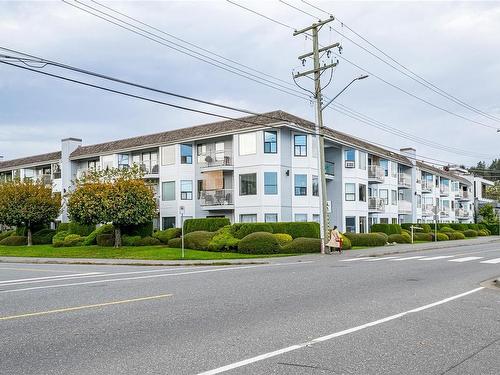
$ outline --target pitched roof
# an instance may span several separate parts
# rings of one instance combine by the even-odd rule
[[[61,160],[61,151],[54,152],[21,158],[3,161],[0,162],[0,171],[10,169],[17,167],[26,167],[38,165],[45,163],[55,162]]]
[[[465,178],[454,173],[453,172],[444,170],[420,161],[416,161],[416,166],[422,170],[435,174],[441,175],[460,182],[467,185],[471,185],[471,182]]]
[[[258,115],[254,115],[232,120],[226,120],[153,134],[141,136],[81,147],[77,148],[71,155],[71,159],[79,159],[99,155],[105,153],[115,152],[155,146],[183,141],[233,133],[237,131],[247,130],[256,128],[267,127],[274,124],[285,123],[291,123],[298,127],[308,131],[314,131],[316,125],[312,122],[279,110]],[[396,160],[404,164],[411,165],[410,160],[402,155],[371,144],[365,141],[338,131],[333,130],[329,128],[325,128],[325,132],[328,137],[336,141],[366,150],[385,157]]]

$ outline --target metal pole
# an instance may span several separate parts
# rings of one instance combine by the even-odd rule
[[[184,209],[181,209],[181,256],[184,260],[185,255],[184,244],[184,222],[183,224]]]

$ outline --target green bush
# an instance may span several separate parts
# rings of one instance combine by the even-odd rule
[[[466,224],[456,223],[450,223],[449,226],[450,227],[456,231],[463,231],[468,229],[468,228]]]
[[[465,239],[465,235],[461,232],[457,231],[453,232],[444,233],[449,237],[450,240],[460,240]]]
[[[315,222],[278,222],[276,223],[269,223],[273,229],[273,233],[283,233],[288,234],[294,238],[306,237],[307,238],[320,238],[320,227],[319,223]]]
[[[349,238],[348,238],[343,234],[341,232],[342,244],[342,249],[344,250],[348,250],[352,248],[352,244]]]
[[[469,238],[473,237],[477,237],[478,236],[478,232],[477,230],[469,229],[467,230],[466,230],[462,233],[466,236],[464,237],[469,237]]]
[[[53,236],[52,240],[52,244],[54,244],[54,245],[59,242],[61,243],[61,247],[62,246],[65,238],[67,236],[70,234],[68,231],[59,231]]]
[[[8,237],[7,237],[0,241],[0,245],[5,246],[20,246],[27,245],[27,237],[23,236],[12,235]]]
[[[402,227],[398,224],[373,224],[371,227],[371,232],[382,232],[388,234],[386,235],[397,234],[401,234],[402,230]]]
[[[52,239],[56,233],[56,231],[51,229],[43,229],[33,234],[32,239],[34,245],[48,244],[52,244]]]
[[[411,243],[411,239],[409,235],[397,234],[391,234],[390,236],[389,234],[388,241],[390,243],[397,243],[402,244]]]
[[[468,224],[468,229],[471,229],[476,231],[480,229],[478,224]]]
[[[259,232],[265,232],[272,233],[274,232],[271,223],[236,223],[231,228],[231,234],[236,238],[241,239],[252,233]],[[284,233],[283,231],[279,233]]]
[[[158,239],[151,236],[147,236],[140,239],[139,244],[139,246],[156,246],[161,245],[161,241]]]
[[[440,241],[445,241],[449,240],[449,238],[446,234],[438,232],[437,235],[437,240]],[[434,234],[432,234],[433,238],[434,241]]]
[[[84,224],[80,224],[76,222],[71,222],[69,223],[68,224],[68,232],[71,234],[77,234],[83,237],[85,237],[89,235],[96,229],[96,225],[94,224],[88,225]]]
[[[171,248],[181,248],[182,246],[182,239],[180,238],[174,238],[168,241],[168,246]]]
[[[65,247],[69,247],[80,246],[82,245],[85,238],[77,234],[69,234],[64,238],[63,245]]]
[[[489,232],[486,230],[481,229],[481,230],[478,231],[478,236],[489,236]]]
[[[96,240],[96,242],[98,246],[107,247],[113,247],[114,245],[115,239],[113,234],[104,233],[102,234],[97,235]]]
[[[411,236],[411,231],[403,228],[402,230],[402,234],[405,233]]]
[[[388,237],[389,237],[386,233],[380,232],[372,232],[373,234],[377,234],[381,236],[385,239],[386,243],[388,241]]]
[[[353,246],[382,246],[386,245],[387,239],[385,236],[378,233],[354,233],[348,232],[343,235],[348,238]]]
[[[271,233],[265,232],[255,232],[249,234],[242,239],[241,240],[238,245],[238,252],[246,254],[272,254],[280,252],[280,246],[277,239]]]
[[[277,239],[280,246],[284,246],[288,243],[292,242],[293,240],[293,239],[289,234],[283,233],[274,233],[273,236]]]
[[[141,246],[139,245],[142,238],[139,236],[135,236],[123,235],[122,238],[122,245],[125,246]]]
[[[215,232],[201,231],[196,231],[185,234],[184,239],[185,248],[197,250],[204,250],[204,251],[208,250],[210,242],[215,235]]]
[[[411,226],[418,227],[422,228],[422,230],[414,230],[414,233],[418,233],[416,232],[423,233],[431,233],[433,230],[430,224],[422,223],[404,223],[400,225],[405,229],[411,232]]]
[[[491,235],[499,235],[499,225],[497,224],[485,224],[487,228]]]
[[[121,231],[122,235],[135,236],[145,237],[152,236],[153,234],[153,222],[151,221],[146,223],[134,225],[129,225],[121,226]]]
[[[454,232],[454,231],[451,227],[447,226],[442,226],[444,227],[439,228],[439,231],[443,233],[447,233]]]
[[[180,237],[182,232],[181,228],[170,228],[162,231],[158,231],[153,234],[153,237],[156,238],[162,242],[162,243],[167,244],[169,240]]]
[[[291,254],[296,253],[319,253],[321,250],[321,239],[299,237],[285,244],[279,251],[281,253]]]
[[[97,228],[91,233],[87,236],[83,243],[84,246],[88,246],[97,244],[97,236],[103,234],[113,234],[114,230],[114,228],[112,224],[106,224]]]
[[[7,231],[0,233],[0,241],[14,234],[15,234],[16,231],[14,230],[9,230],[11,231]]]
[[[432,233],[414,233],[414,241],[433,241],[433,237]]]
[[[69,233],[69,227],[70,227],[69,223],[59,223],[59,224],[56,229],[57,232],[64,231]]]
[[[229,225],[219,229],[211,240],[208,247],[210,251],[218,252],[227,251],[231,252],[232,251],[237,251],[238,245],[240,240],[234,237],[231,233],[231,227]]]
[[[214,232],[223,227],[231,224],[229,218],[200,218],[198,219],[189,219],[185,220],[184,225],[184,233],[186,234],[197,231]]]

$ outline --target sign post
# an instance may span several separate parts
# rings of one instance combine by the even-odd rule
[[[179,212],[181,217],[181,256],[184,260],[185,255],[184,244],[184,214],[185,210],[184,206],[180,206],[179,208]]]

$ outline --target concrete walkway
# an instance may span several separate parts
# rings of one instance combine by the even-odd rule
[[[306,254],[301,256],[264,258],[213,260],[145,260],[123,259],[103,259],[81,258],[46,258],[24,257],[0,257],[0,263],[21,263],[44,264],[84,264],[107,265],[125,265],[148,266],[208,266],[261,264],[274,263],[296,262],[314,260],[325,255],[317,254]],[[473,239],[449,241],[412,244],[387,245],[382,247],[375,247],[357,250],[347,250],[341,256],[345,258],[364,257],[372,257],[393,254],[400,254],[412,252],[470,246],[474,246],[491,243],[498,243],[500,252],[500,236],[489,236],[487,237],[480,237]]]

